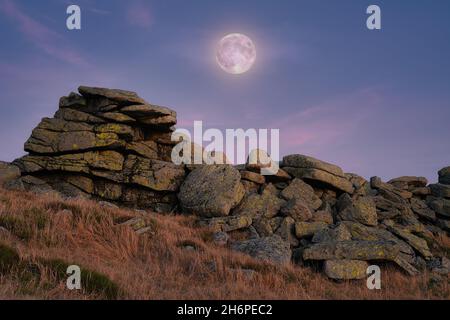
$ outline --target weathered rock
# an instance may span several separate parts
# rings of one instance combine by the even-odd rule
[[[217,232],[221,231],[224,232],[228,232],[236,230],[243,229],[249,227],[252,223],[252,218],[248,216],[229,216],[225,217],[221,217],[208,219],[200,220],[200,225],[208,227]]]
[[[391,184],[396,187],[402,189],[402,188],[407,190],[411,188],[415,188],[424,187],[428,184],[428,180],[424,177],[408,176],[403,176],[393,179],[389,180],[388,183]]]
[[[232,208],[236,206],[241,200],[245,192],[240,180],[240,176],[239,171],[229,165],[209,165],[200,167],[192,171],[187,177],[181,186],[178,196],[183,210],[194,213],[200,216],[208,217],[221,216],[227,216]]]
[[[385,241],[395,243],[399,248],[400,253],[404,254],[405,258],[410,261],[414,256],[414,252],[412,248],[406,243],[395,236],[390,232],[384,229],[380,228],[366,226],[356,222],[344,221],[338,225],[344,227],[350,234],[352,240],[357,241]],[[344,235],[346,234],[344,231]]]
[[[279,168],[276,174],[266,175],[265,178],[267,182],[275,183],[286,182],[291,180],[292,178],[287,172],[280,168]]]
[[[133,118],[125,114],[118,112],[107,112],[99,114],[101,117],[111,121],[116,122],[130,124],[131,124],[137,121]]]
[[[445,217],[449,217],[450,219],[450,199],[444,199],[432,197],[427,197],[426,201],[429,207],[433,210],[438,214]]]
[[[411,199],[410,200],[411,204],[411,208],[413,211],[415,213],[420,217],[430,221],[435,221],[436,219],[436,215],[434,211],[429,208],[425,202],[419,199],[413,198]]]
[[[281,196],[286,200],[297,199],[301,202],[305,203],[311,210],[316,210],[323,204],[319,197],[315,194],[314,189],[303,181],[299,179],[295,179],[291,181],[288,187],[287,187],[281,192]]]
[[[323,222],[329,225],[333,224],[334,221],[332,213],[328,211],[324,210],[320,210],[312,214],[312,216],[311,221],[316,222]]]
[[[438,219],[436,223],[437,226],[442,229],[448,232],[450,232],[450,222],[449,220],[439,219]]]
[[[265,182],[265,177],[257,173],[249,171],[241,171],[240,174],[241,174],[241,178],[245,180],[251,181],[257,184],[264,184]]]
[[[91,151],[89,152],[73,154],[68,154],[56,156],[26,156],[14,162],[19,167],[23,173],[33,173],[43,171],[62,171],[78,173],[91,173],[91,169],[97,169],[113,171],[121,171],[123,168],[124,158],[120,153],[113,151]]]
[[[121,124],[107,124],[91,125],[86,123],[67,121],[59,119],[54,119],[44,118],[38,126],[33,131],[31,136],[25,144],[25,151],[36,153],[45,154],[71,152],[80,152],[95,149],[106,149],[104,148],[115,149],[124,147],[126,140],[132,140],[136,138],[137,132],[129,126]]]
[[[403,239],[411,246],[421,254],[425,259],[429,259],[433,256],[429,249],[426,241],[425,240],[414,235],[404,228],[403,228],[399,226],[392,226],[394,227],[389,227],[389,230]]]
[[[241,180],[241,182],[244,188],[246,194],[253,193],[258,193],[260,188],[260,185],[250,181],[246,180]]]
[[[246,195],[238,207],[234,210],[233,214],[240,215],[249,215],[252,217],[261,217],[270,218],[275,216],[279,212],[285,201],[280,198],[279,199],[272,187],[268,188],[266,187],[263,191],[261,195],[259,194],[253,193]]]
[[[78,90],[82,96],[86,98],[93,97],[104,97],[108,99],[112,100],[124,105],[137,104],[144,104],[147,102],[141,98],[134,92],[123,90],[115,89],[99,88],[95,87],[79,86]]]
[[[314,244],[310,247],[305,249],[303,253],[303,259],[308,260],[334,260],[339,259],[362,260],[366,261],[369,260],[383,260],[394,261],[400,253],[400,247],[393,242],[385,241],[338,241],[336,242],[326,242]]]
[[[327,242],[332,242],[352,240],[352,236],[346,225],[341,223],[339,224],[333,228],[328,228],[320,230],[314,234],[314,235],[311,241],[314,243]]]
[[[325,261],[324,266],[324,271],[327,276],[332,279],[339,280],[345,280],[362,279],[367,277],[366,272],[369,265],[366,261],[354,260],[349,260],[346,259],[342,260],[329,260]]]
[[[0,161],[0,186],[2,186],[9,182],[10,182],[19,178],[21,174],[20,169],[16,166],[12,164]]]
[[[307,237],[312,237],[315,233],[327,228],[328,226],[326,223],[322,222],[298,222],[296,223],[295,224],[295,234],[299,239]]]
[[[297,222],[306,221],[310,220],[312,218],[312,214],[310,210],[302,201],[297,198],[294,198],[290,200],[281,208],[281,213],[286,216],[293,218],[293,220]]]
[[[68,121],[77,122],[81,122],[93,124],[105,123],[106,121],[103,119],[99,117],[77,110],[69,108],[63,108],[61,109],[60,109],[55,113],[54,118],[63,120]]]
[[[440,170],[439,171],[438,173],[439,177],[439,183],[447,185],[450,185],[450,166],[444,168]]]
[[[287,241],[292,247],[294,247],[298,246],[298,241],[295,235],[295,221],[291,217],[287,217],[282,220],[282,221],[275,233],[280,236],[283,240]]]
[[[277,235],[273,235],[269,237],[263,237],[258,239],[254,239],[235,242],[231,245],[231,249],[245,253],[257,259],[264,261],[272,262],[278,264],[285,264],[289,262],[291,258],[291,252],[289,243],[285,241]]]
[[[344,192],[352,194],[354,190],[352,183],[346,179],[342,169],[336,166],[319,160],[314,158],[302,155],[291,155],[283,157],[283,169],[292,176],[328,186]]]
[[[448,185],[437,183],[439,184],[430,184],[429,186],[431,190],[433,196],[441,198],[449,198],[450,200],[450,185]]]
[[[363,224],[373,226],[377,225],[377,215],[375,203],[370,197],[360,197],[354,200],[347,194],[343,194],[339,199],[337,204],[338,210],[338,218],[343,221],[354,221],[359,222]]]
[[[352,173],[345,173],[345,177],[353,184],[354,189],[354,193],[361,195],[368,195],[370,191],[370,184],[367,180],[360,176],[356,174]]]
[[[424,197],[430,195],[431,193],[431,189],[428,187],[422,187],[420,188],[415,188],[411,190],[412,194],[416,196],[420,196]]]
[[[132,155],[129,155],[124,164],[124,173],[127,177],[126,182],[140,185],[158,191],[177,191],[185,176],[185,172],[183,167],[177,166],[171,163],[157,160],[148,159]]]

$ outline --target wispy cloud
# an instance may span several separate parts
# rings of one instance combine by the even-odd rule
[[[11,19],[23,35],[38,48],[47,54],[62,61],[73,64],[86,66],[87,63],[79,52],[68,46],[63,36],[45,26],[45,25],[36,20],[31,17],[11,0],[0,0],[0,12]]]
[[[315,154],[323,152],[323,150],[332,148],[337,142],[349,139],[364,127],[364,123],[370,119],[377,111],[379,105],[382,98],[375,89],[365,89],[355,93],[335,98],[305,109],[299,112],[291,114],[287,117],[282,118],[270,124],[269,127],[280,129],[280,140],[282,144],[281,148],[288,152],[301,151],[306,153]]]
[[[149,5],[140,0],[138,1],[133,1],[130,5],[127,10],[126,16],[127,20],[131,25],[144,28],[148,28],[152,26],[153,22],[153,19]]]

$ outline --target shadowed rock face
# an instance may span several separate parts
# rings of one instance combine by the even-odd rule
[[[279,263],[289,263],[293,251],[298,263],[314,260],[322,264],[325,274],[332,279],[359,279],[365,277],[367,265],[387,261],[397,265],[410,275],[417,274],[425,263],[431,271],[439,269],[440,275],[450,268],[436,268],[433,261],[446,261],[442,253],[449,249],[440,248],[436,239],[450,233],[450,166],[439,171],[439,183],[429,185],[425,177],[403,176],[384,182],[378,176],[368,180],[354,173],[346,173],[338,166],[307,156],[298,154],[285,156],[276,176],[262,176],[263,163],[239,165],[176,165],[171,162],[172,147],[177,143],[171,141],[171,133],[176,122],[176,112],[166,107],[150,104],[133,92],[102,88],[80,87],[78,92],[61,98],[59,108],[53,118],[44,118],[33,131],[24,148],[30,153],[11,164],[0,162],[0,184],[7,188],[37,192],[56,191],[68,197],[88,197],[121,205],[164,212],[190,213],[197,216],[201,227],[209,228],[214,235],[211,240],[259,259]],[[187,142],[190,149],[203,151],[203,147]],[[227,158],[219,153],[219,158]]]

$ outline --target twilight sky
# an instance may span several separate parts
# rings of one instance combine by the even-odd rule
[[[312,0],[232,0],[222,1],[200,0],[131,0],[127,1],[61,0],[0,0],[0,159],[8,161],[23,155],[23,144],[42,117],[52,116],[57,109],[59,97],[75,90],[80,84],[127,89],[137,92],[149,102],[170,107],[178,112],[179,127],[189,128],[194,120],[202,120],[207,127],[224,128],[280,128],[280,154],[301,153],[340,165],[346,172],[355,172],[367,178],[376,174],[384,179],[404,175],[424,175],[431,181],[437,181],[437,170],[450,164],[450,1]],[[215,62],[214,47],[221,37],[232,32],[245,33],[255,42],[258,56],[255,65],[248,73],[238,76],[224,73]],[[66,9],[69,4],[78,4],[82,11],[82,31],[69,31],[66,27]],[[382,31],[369,31],[366,27],[366,8],[371,4],[380,5],[382,12]]]

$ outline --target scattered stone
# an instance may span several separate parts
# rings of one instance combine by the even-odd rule
[[[403,176],[393,179],[389,180],[388,183],[393,185],[398,188],[401,188],[405,186],[407,190],[411,188],[417,188],[424,187],[428,184],[428,180],[424,177],[408,176]]]
[[[221,231],[219,232],[215,232],[213,235],[213,243],[218,246],[224,246],[228,244],[229,238],[228,234],[225,232]]]

